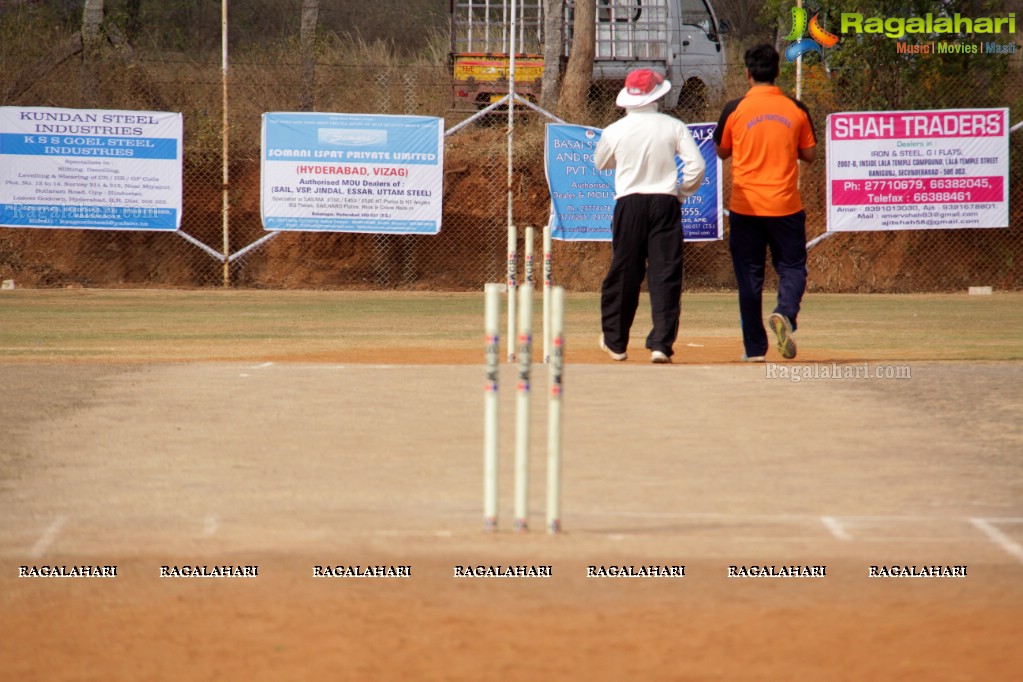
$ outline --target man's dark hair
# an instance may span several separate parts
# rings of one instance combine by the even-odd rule
[[[770,44],[762,44],[748,49],[744,55],[745,66],[754,80],[761,83],[774,83],[779,73],[779,55],[776,49]]]

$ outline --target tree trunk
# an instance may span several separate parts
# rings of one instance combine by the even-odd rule
[[[319,0],[303,0],[302,9],[300,35],[302,67],[302,93],[299,107],[301,111],[313,111],[315,104],[315,89],[316,81],[315,74],[316,56],[315,51],[319,4]]]
[[[595,25],[597,0],[577,0],[574,4],[574,14],[572,43],[561,92],[560,100],[561,110],[565,119],[580,121],[586,119],[590,83],[592,78],[596,34]]]
[[[141,0],[126,0],[126,8],[127,19],[125,29],[125,36],[128,42],[134,41],[140,32],[141,26],[140,11],[141,13]]]
[[[146,70],[139,60],[134,50],[125,37],[115,25],[111,24],[106,26],[105,32],[109,41],[116,49],[122,61],[128,69],[129,80],[132,91],[141,95],[147,105],[158,110],[169,110],[169,105],[152,82]]]
[[[545,0],[544,7],[545,16],[544,23],[544,69],[542,81],[541,106],[549,111],[554,111],[557,106],[558,98],[558,85],[561,74],[561,59],[564,48],[564,0]]]
[[[87,56],[96,51],[103,39],[102,30],[102,25],[104,18],[104,0],[85,0],[83,11],[82,26],[82,31],[83,45]]]
[[[122,89],[127,84],[128,92],[141,94],[147,105],[159,110],[170,110],[169,105],[155,86],[137,56],[129,40],[113,23],[104,24],[104,0],[85,0],[81,29],[54,49],[51,55],[39,60],[31,70],[17,77],[3,95],[2,101],[8,101],[18,98],[49,73],[72,57],[81,55],[80,80],[78,84],[83,102],[90,106],[97,107],[109,104],[102,93],[100,75],[103,71],[104,47],[107,42],[112,45],[127,69],[127,73],[117,72],[117,86]],[[141,0],[128,0],[129,12],[129,25],[138,18],[138,10]]]
[[[100,58],[103,39],[102,25],[104,18],[104,0],[85,0],[83,11],[81,32],[82,44],[82,62],[80,72],[80,81],[81,95],[83,100],[88,106],[95,107],[99,104],[100,79],[99,74],[102,67],[98,62]]]

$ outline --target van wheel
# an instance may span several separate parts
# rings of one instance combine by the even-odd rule
[[[678,103],[675,110],[676,115],[687,123],[702,123],[708,114],[707,90],[705,84],[697,78],[693,78],[685,82],[679,96]]]

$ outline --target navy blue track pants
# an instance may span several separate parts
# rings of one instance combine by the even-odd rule
[[[776,217],[750,216],[731,212],[729,219],[729,244],[737,284],[745,354],[751,357],[765,355],[768,348],[768,337],[763,323],[762,296],[765,274],[766,250],[770,248],[772,264],[779,278],[777,304],[774,311],[787,317],[795,329],[807,278],[807,253],[806,249],[805,212],[800,211],[792,215]]]

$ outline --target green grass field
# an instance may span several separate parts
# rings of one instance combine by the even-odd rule
[[[220,360],[330,360],[351,352],[368,361],[378,351],[391,360],[405,352],[404,362],[416,363],[417,352],[445,352],[453,363],[476,362],[482,346],[482,294],[454,293],[262,291],[244,290],[24,290],[0,293],[0,362],[146,362]],[[807,295],[800,319],[799,345],[809,359],[881,360],[965,360],[1006,361],[1023,359],[1023,293],[997,293],[988,297],[963,294],[903,295]],[[704,347],[707,340],[721,342],[720,357],[707,350],[705,362],[732,361],[739,343],[738,314],[734,293],[684,294],[680,343]],[[567,303],[566,336],[570,360],[589,361],[599,327],[599,302],[597,294],[570,293]],[[633,331],[633,348],[641,348],[648,317],[645,294]],[[537,295],[535,323],[538,337],[541,322],[540,299]],[[692,349],[693,361],[701,361],[701,351]]]

